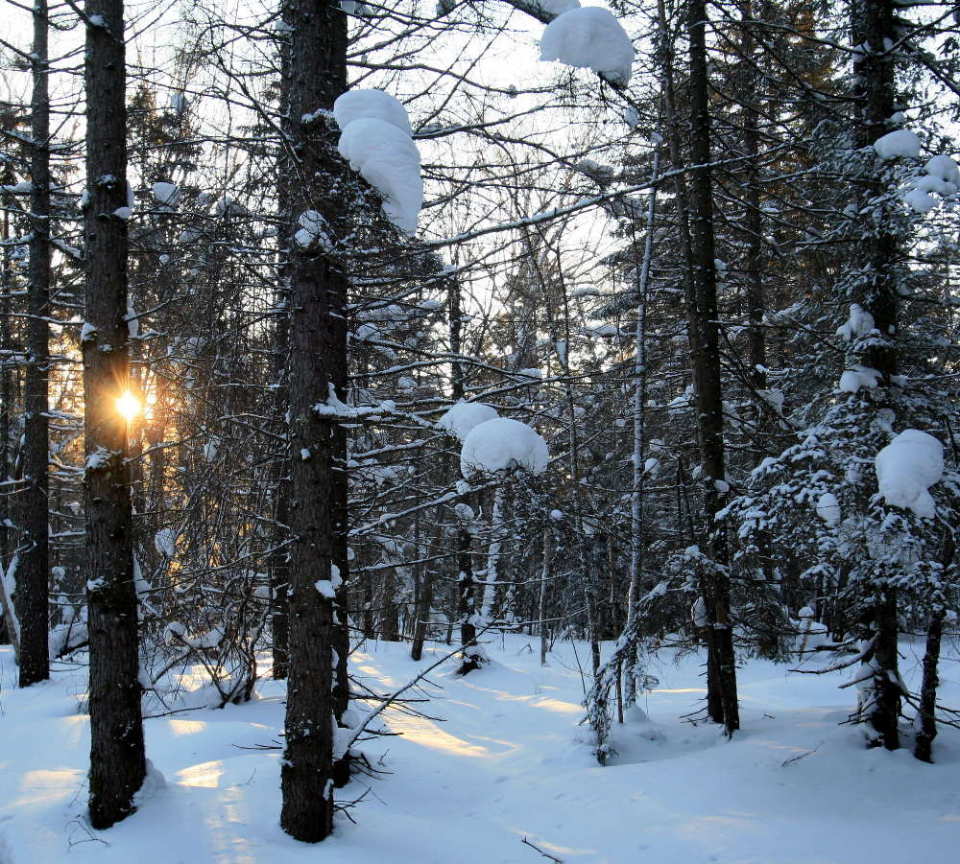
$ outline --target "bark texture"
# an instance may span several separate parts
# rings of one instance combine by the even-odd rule
[[[692,273],[687,298],[690,342],[697,416],[697,432],[703,484],[705,531],[711,564],[702,567],[701,586],[709,623],[707,628],[708,666],[708,711],[714,722],[722,722],[729,736],[739,727],[736,673],[729,608],[728,553],[726,538],[715,517],[723,505],[725,482],[721,372],[714,242],[708,71],[705,37],[707,14],[705,0],[690,0],[687,10],[690,59],[690,144],[693,167],[690,189]]]
[[[127,222],[116,210],[127,206],[124,14],[123,0],[88,0],[85,11],[92,24],[87,24],[85,74],[87,101],[87,203],[84,222],[86,253],[85,325],[83,343],[86,467],[84,474],[86,521],[85,572],[89,607],[91,756],[89,805],[91,825],[105,829],[134,811],[133,797],[146,775],[139,677],[137,601],[132,569],[132,528],[126,424],[116,409],[116,400],[128,384],[127,269]]]
[[[894,56],[886,47],[899,39],[893,0],[862,0],[851,5],[851,43],[865,47],[854,59],[853,96],[857,103],[856,143],[864,149],[889,131],[888,120],[896,110],[896,86]],[[900,262],[899,240],[888,218],[882,218],[864,242],[870,275],[860,286],[858,302],[872,315],[879,335],[859,356],[859,362],[880,372],[883,380],[879,394],[890,394],[891,379],[897,372],[896,330],[898,307],[898,269]],[[900,708],[898,661],[897,597],[895,590],[880,588],[872,600],[872,627],[875,644],[873,661],[875,672],[872,697],[868,711],[868,719],[883,746],[890,750],[899,748],[898,720]],[[879,199],[888,192],[878,169],[865,176],[863,194],[867,199]],[[888,408],[886,396],[881,395],[876,402],[876,409]]]
[[[19,685],[24,687],[49,678],[48,626],[49,622],[48,469],[48,395],[50,259],[50,173],[49,150],[48,29],[46,0],[35,0],[33,11],[31,162],[31,229],[29,271],[28,361],[25,379],[24,479],[22,523],[24,530],[20,564],[17,573],[17,601],[20,623]]]
[[[289,577],[289,658],[285,756],[281,772],[283,829],[299,841],[321,842],[333,827],[333,730],[336,716],[345,708],[347,699],[345,630],[332,596],[335,577],[347,580],[345,438],[337,417],[314,410],[332,395],[346,402],[346,325],[347,277],[327,252],[301,248],[291,240],[290,274],[290,487],[289,520],[292,538]],[[335,131],[321,122],[297,120],[320,109],[331,109],[334,101],[346,88],[346,17],[337,3],[289,0],[283,16],[291,23],[288,112],[299,181],[288,190],[293,214],[310,209],[319,212],[333,228],[334,236],[344,236],[344,214],[334,191],[343,166],[336,154]],[[342,589],[337,594],[338,604],[345,599]]]

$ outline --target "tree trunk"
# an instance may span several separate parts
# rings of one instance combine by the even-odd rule
[[[651,180],[652,185],[646,219],[643,257],[636,274],[637,305],[632,415],[633,435],[630,550],[631,554],[626,617],[624,631],[634,644],[627,654],[623,672],[623,696],[619,710],[632,707],[636,701],[636,608],[642,583],[643,555],[646,542],[643,517],[643,503],[646,447],[645,416],[647,373],[646,340],[646,324],[649,278],[653,252],[653,237],[656,215],[657,182],[659,176],[660,148],[658,143],[654,152]]]
[[[709,620],[708,635],[708,707],[712,720],[723,723],[728,737],[739,727],[735,661],[729,615],[728,552],[725,534],[714,518],[722,507],[726,488],[724,460],[722,393],[714,240],[708,70],[705,36],[707,13],[705,0],[689,0],[687,26],[690,45],[691,157],[694,166],[691,187],[692,283],[688,295],[689,335],[696,402],[697,430],[703,486],[705,529],[711,563],[701,570],[701,584]]]
[[[866,46],[854,58],[853,94],[858,107],[854,132],[858,148],[867,148],[889,130],[888,121],[897,109],[894,53],[887,47],[900,39],[892,0],[865,0],[851,5],[851,44]],[[859,302],[873,317],[878,337],[871,339],[868,347],[858,353],[857,361],[881,373],[882,381],[876,401],[876,409],[890,408],[884,395],[897,371],[896,343],[898,298],[896,269],[900,252],[897,235],[881,219],[880,230],[870,232],[864,243],[870,277],[863,280]],[[876,642],[873,661],[875,670],[869,720],[884,747],[891,750],[899,747],[898,721],[900,706],[897,641],[897,599],[895,590],[878,589],[873,608],[873,629]],[[877,200],[888,194],[881,170],[877,168],[865,185],[864,194],[868,200]]]
[[[896,590],[888,587],[882,594],[873,611],[875,645],[873,652],[873,690],[867,713],[868,720],[879,737],[877,742],[889,750],[899,749],[898,721],[901,701],[898,666],[898,630]]]
[[[553,549],[551,528],[548,523],[543,530],[543,545],[541,578],[538,603],[538,616],[540,635],[540,666],[547,666],[547,655],[549,648],[549,631],[546,624],[546,607],[547,585],[552,573],[552,561]]]
[[[271,625],[272,677],[277,680],[286,679],[288,672],[288,624],[289,550],[286,542],[289,536],[289,452],[284,452],[279,460],[274,474],[275,492],[273,548],[269,564],[271,588]],[[289,389],[286,375],[290,343],[289,323],[290,309],[288,250],[281,249],[276,297],[277,313],[274,352],[275,398],[276,416],[283,418],[289,406]],[[292,232],[290,193],[296,182],[294,163],[287,147],[281,145],[278,163],[277,185],[278,215],[281,225],[279,237],[289,237]],[[286,108],[289,104],[291,76],[289,32],[292,28],[290,4],[283,4],[281,11],[287,30],[281,39],[280,56],[281,67],[280,88],[280,104]],[[293,136],[295,119],[285,110],[281,123],[286,136]]]
[[[925,653],[923,661],[923,672],[918,713],[918,728],[915,742],[914,755],[919,760],[932,763],[932,743],[937,734],[936,719],[936,695],[939,684],[938,667],[945,610],[939,607],[932,615],[928,628]]]
[[[476,612],[476,585],[474,581],[471,550],[472,540],[471,533],[465,525],[459,525],[457,533],[457,613],[460,620],[462,659],[458,674],[466,674],[479,667],[482,661],[482,654],[476,642],[475,616]],[[462,328],[461,291],[459,283],[453,280],[448,285],[448,316],[450,349],[452,357],[457,358],[462,349]],[[451,395],[454,401],[463,400],[465,393],[465,374],[464,365],[454,358],[451,363]]]
[[[10,299],[13,292],[13,246],[6,242],[11,238],[11,213],[13,208],[6,205],[5,196],[0,196],[0,203],[4,204],[2,218],[2,270],[0,286],[0,482],[10,479],[10,455],[11,409],[14,389],[11,372],[13,348],[10,329]],[[13,601],[13,579],[8,592],[6,576],[11,554],[11,530],[5,525],[0,524],[0,603],[4,616],[0,624],[0,644],[8,640],[13,648],[15,661],[19,663],[19,627]],[[12,185],[15,181],[11,167],[7,163],[0,172],[0,183]],[[6,508],[12,512],[12,499],[8,498]],[[9,512],[8,517],[13,519],[14,514]]]
[[[127,206],[124,10],[123,0],[87,0],[85,79],[87,99],[87,203],[84,222],[87,262],[83,350],[86,466],[84,481],[86,522],[85,569],[89,608],[91,762],[89,780],[90,821],[94,828],[107,828],[134,811],[133,797],[146,776],[139,676],[137,599],[133,577],[132,518],[129,485],[126,424],[115,403],[128,384],[127,267],[127,221],[116,211]]]
[[[334,260],[322,251],[300,248],[290,237],[290,256],[290,488],[291,496],[289,518],[292,539],[289,574],[289,664],[284,757],[281,770],[282,805],[281,826],[299,841],[322,841],[332,830],[333,721],[338,703],[345,704],[346,692],[334,693],[334,651],[345,671],[346,651],[336,631],[346,629],[334,618],[346,612],[335,608],[333,596],[339,579],[346,581],[345,437],[335,412],[316,411],[333,394],[342,402],[346,400],[346,325],[347,279]],[[283,16],[292,23],[288,114],[293,119],[291,140],[299,161],[300,183],[291,191],[291,225],[297,224],[295,214],[310,209],[319,212],[341,237],[348,217],[334,192],[342,166],[336,154],[334,135],[322,122],[309,124],[299,119],[320,109],[331,110],[334,101],[346,88],[346,16],[332,0],[320,3],[290,0]]]
[[[48,453],[48,396],[49,330],[46,318],[49,314],[50,266],[50,215],[49,110],[47,48],[48,26],[46,0],[35,0],[33,11],[34,33],[31,59],[33,76],[31,146],[31,237],[29,247],[29,281],[28,357],[25,380],[24,480],[22,522],[24,533],[17,577],[17,600],[20,628],[19,684],[22,688],[49,678],[48,633],[49,602]]]

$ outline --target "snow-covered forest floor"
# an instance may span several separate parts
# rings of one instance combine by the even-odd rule
[[[908,751],[864,750],[858,729],[840,725],[855,699],[852,689],[838,689],[850,672],[819,676],[790,673],[787,666],[754,659],[740,670],[743,731],[728,743],[714,725],[692,725],[679,718],[702,706],[701,657],[661,651],[647,671],[659,681],[613,738],[618,754],[602,769],[591,756],[589,727],[580,726],[582,687],[578,664],[590,662],[584,644],[557,643],[546,668],[539,667],[536,640],[509,634],[488,643],[489,666],[460,679],[451,660],[429,674],[431,702],[411,705],[436,720],[389,709],[384,723],[393,734],[364,742],[362,749],[373,766],[389,773],[374,781],[359,777],[337,795],[341,802],[367,795],[351,812],[356,824],[339,815],[335,835],[317,847],[296,842],[278,828],[280,751],[257,749],[277,743],[283,727],[284,685],[265,678],[250,704],[179,713],[146,721],[147,754],[164,781],[151,774],[137,814],[104,833],[86,828],[86,770],[89,742],[88,716],[79,712],[86,686],[86,669],[61,667],[50,681],[18,692],[9,648],[0,649],[0,864],[42,864],[64,861],[265,864],[314,861],[486,864],[546,861],[524,838],[564,862],[737,862],[741,864],[873,864],[949,861],[960,845],[960,731],[945,729],[935,743],[936,765],[919,764]],[[353,673],[378,692],[392,692],[450,649],[429,645],[422,663],[411,662],[405,644],[377,643],[354,655]],[[953,636],[945,640],[941,697],[946,705],[960,705],[960,656]],[[912,686],[919,676],[922,644],[903,640],[903,675]]]

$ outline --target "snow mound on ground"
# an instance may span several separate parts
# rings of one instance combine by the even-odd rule
[[[884,135],[874,142],[873,147],[880,158],[884,160],[889,160],[897,158],[919,158],[921,147],[921,142],[919,138],[914,132],[904,129],[899,129]]]
[[[541,40],[541,61],[558,61],[577,68],[589,68],[616,83],[624,85],[629,82],[634,56],[634,48],[629,37],[619,22],[608,10],[597,7],[584,7],[570,9],[557,17],[546,27]]]
[[[420,170],[420,154],[408,132],[393,123],[376,116],[351,117],[341,135],[338,147],[340,154],[349,161],[351,168],[359,172],[382,196],[384,213],[395,225],[408,234],[415,234],[419,211],[423,202],[423,185]]]
[[[413,134],[405,107],[396,98],[382,90],[374,89],[349,90],[337,98],[333,107],[334,117],[341,130],[346,129],[354,120],[375,118],[395,126],[409,136]]]
[[[463,441],[475,427],[499,416],[494,408],[484,403],[476,402],[465,402],[461,401],[450,407],[438,422],[438,426]]]
[[[934,437],[920,430],[906,429],[898,435],[875,456],[875,466],[880,493],[888,505],[912,510],[918,517],[933,518],[936,510],[934,501],[928,490],[941,480],[944,468],[943,457],[943,445]]]
[[[533,428],[522,422],[507,418],[495,418],[479,424],[471,430],[464,440],[461,453],[461,469],[464,476],[468,477],[478,472],[490,473],[518,467],[538,475],[546,470],[549,459],[547,444]]]

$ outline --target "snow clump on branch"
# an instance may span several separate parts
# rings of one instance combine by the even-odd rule
[[[334,116],[341,130],[338,150],[356,171],[379,192],[383,199],[383,210],[389,220],[404,232],[411,235],[416,231],[418,215],[423,203],[423,185],[420,169],[420,154],[411,137],[411,126],[404,106],[392,96],[380,90],[353,90],[342,94],[334,103]]]
[[[935,503],[928,490],[940,481],[944,472],[943,445],[930,434],[914,429],[906,429],[875,455],[875,467],[880,493],[888,506],[910,509],[919,517],[933,518],[936,512]]]
[[[916,133],[905,129],[899,129],[881,136],[872,146],[881,160],[890,160],[898,158],[919,158],[922,143]]]
[[[521,468],[535,474],[544,473],[550,460],[546,442],[533,428],[522,422],[507,418],[498,417],[476,425],[464,439],[461,454],[461,472],[468,478],[478,473],[494,473],[498,471]]]
[[[480,424],[498,417],[497,411],[492,407],[484,403],[460,401],[450,407],[440,419],[437,424],[440,428],[452,434],[463,442],[474,428]]]
[[[577,68],[589,68],[601,75],[614,85],[625,86],[630,80],[634,55],[633,43],[613,13],[599,7],[575,7],[561,14],[547,25],[541,40],[541,61],[558,61]]]

